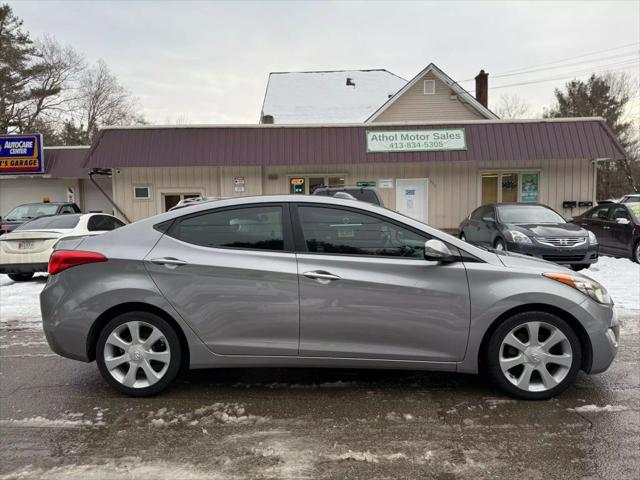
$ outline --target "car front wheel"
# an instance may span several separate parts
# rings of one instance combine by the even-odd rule
[[[640,239],[636,244],[633,251],[633,256],[632,258],[635,262],[640,264]]]
[[[96,350],[96,358],[99,369],[106,381],[122,393],[133,396],[147,396],[154,395],[165,389],[176,377],[180,369],[182,353],[179,338],[170,324],[159,316],[146,312],[130,312],[119,315],[109,322],[102,331],[99,337]]]
[[[504,251],[506,250],[506,246],[503,240],[499,238],[495,241],[494,245],[494,249],[500,251]]]
[[[486,352],[486,363],[490,379],[502,390],[515,397],[531,400],[539,400],[551,398],[566,389],[574,380],[581,364],[581,348],[579,340],[571,327],[563,319],[546,312],[524,312],[513,316],[498,326],[489,340]]]

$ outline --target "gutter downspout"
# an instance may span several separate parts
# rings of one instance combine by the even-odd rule
[[[113,206],[115,210],[119,212],[123,218],[128,222],[126,223],[131,223],[131,221],[121,208],[117,205],[110,195],[106,193],[104,189],[99,185],[93,177],[93,175],[108,175],[107,170],[102,170],[94,169],[89,173],[89,177],[91,181],[109,202]]]

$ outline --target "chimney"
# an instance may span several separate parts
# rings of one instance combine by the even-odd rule
[[[475,78],[476,85],[475,90],[475,96],[476,100],[486,108],[488,107],[488,76],[490,75],[483,70],[482,69]]]

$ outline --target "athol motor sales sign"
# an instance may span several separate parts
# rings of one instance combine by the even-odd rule
[[[42,138],[40,134],[23,134],[21,135],[0,135],[0,174],[36,174],[44,172],[44,162],[42,148]]]
[[[467,150],[465,132],[464,128],[455,128],[453,129],[435,129],[413,130],[370,130],[366,131],[366,136],[367,152],[401,152],[424,151],[440,151],[463,150]]]

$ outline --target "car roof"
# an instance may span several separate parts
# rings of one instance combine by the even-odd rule
[[[73,202],[29,202],[31,203],[26,203],[18,205],[18,206],[35,205],[72,205],[75,203]]]

